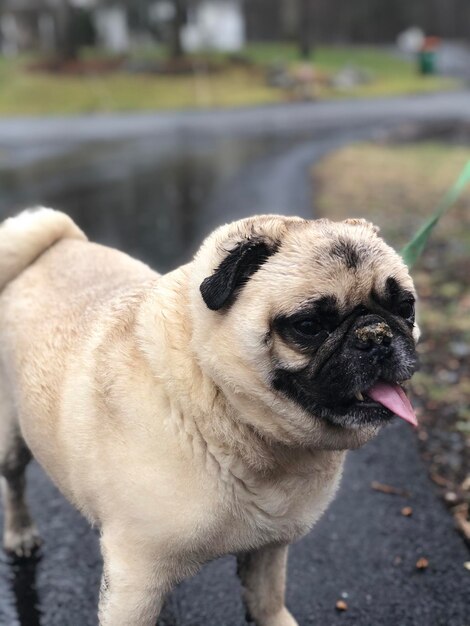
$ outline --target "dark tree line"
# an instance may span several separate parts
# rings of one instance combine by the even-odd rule
[[[245,16],[248,40],[276,40],[289,39],[298,42],[300,56],[309,57],[316,43],[344,42],[349,43],[386,43],[394,41],[398,33],[410,26],[419,26],[428,34],[452,38],[470,39],[470,0],[241,0]],[[71,6],[70,0],[57,0],[57,7],[59,50],[63,58],[73,58],[77,54],[80,35],[83,39],[83,28],[77,33],[78,16],[77,9]],[[165,33],[170,57],[177,58],[183,55],[181,36],[182,27],[186,23],[188,7],[199,0],[171,0],[173,7],[173,16]],[[125,4],[131,13],[139,8],[144,15],[152,0],[115,0],[116,4]]]
[[[284,39],[297,40],[304,51],[306,47],[305,41],[308,33],[310,46],[315,42],[384,43],[393,42],[399,32],[411,26],[420,26],[426,33],[451,38],[470,39],[470,0],[245,0],[244,4],[246,13],[248,38],[269,40]]]
[[[68,0],[56,0],[57,51],[60,57],[64,60],[76,59],[81,45],[92,44],[94,34],[88,31],[92,24],[90,16],[86,11],[78,9]],[[188,5],[192,0],[172,0],[173,8],[173,17],[168,25],[167,34],[167,41],[170,58],[179,58],[184,54],[181,36],[182,28],[186,22]],[[120,4],[127,8],[134,18],[141,11],[146,14],[151,0],[141,0],[137,2],[130,0],[117,0],[116,4]],[[141,17],[136,21],[145,22]]]

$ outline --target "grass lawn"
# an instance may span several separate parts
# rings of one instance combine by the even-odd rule
[[[413,379],[413,388],[420,415],[420,437],[433,477],[447,493],[453,493],[450,503],[468,508],[470,501],[470,479],[465,480],[470,470],[470,190],[467,188],[460,200],[441,221],[432,235],[424,254],[412,272],[420,298],[419,319],[423,333],[420,347],[421,369]],[[379,225],[386,240],[399,250],[431,212],[470,158],[470,147],[425,142],[405,145],[365,144],[349,147],[327,157],[313,171],[319,215],[337,220],[352,216],[362,216]]]
[[[413,93],[424,93],[432,91],[454,88],[460,83],[455,80],[438,76],[423,76],[418,73],[415,64],[399,58],[383,49],[370,47],[326,46],[318,46],[310,59],[321,74],[332,75],[348,65],[364,69],[372,74],[374,80],[369,84],[363,85],[347,91],[340,91],[326,85],[319,88],[317,95],[321,98],[367,97],[397,95]],[[287,44],[283,46],[276,44],[253,44],[247,47],[247,55],[258,63],[266,64],[283,61],[298,65],[298,52],[295,46]]]
[[[186,76],[165,76],[153,74],[132,74],[124,71],[95,75],[58,75],[28,71],[31,59],[0,57],[0,116],[71,114],[117,111],[133,111],[212,107],[232,107],[280,102],[292,99],[292,95],[278,88],[268,86],[266,79],[266,67],[280,63],[292,69],[299,65],[296,47],[288,44],[259,44],[248,46],[243,56],[250,63],[244,64],[229,63],[222,55],[211,55],[210,60],[219,62],[223,68],[220,72],[208,73],[201,70]],[[370,48],[318,47],[311,61],[322,80],[315,87],[315,98],[367,97],[416,93],[452,88],[458,85],[456,81],[440,77],[424,77],[417,74],[414,64],[403,61],[382,50]],[[328,84],[328,78],[349,64],[367,70],[373,79],[370,83],[347,90],[337,90]],[[135,53],[134,58],[148,61],[161,59],[163,52],[157,48]]]

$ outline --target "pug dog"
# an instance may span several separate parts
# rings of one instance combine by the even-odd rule
[[[104,564],[98,616],[101,626],[154,626],[166,593],[181,579],[195,573],[204,562],[228,553],[237,554],[246,610],[257,626],[293,626],[297,623],[284,603],[288,544],[305,535],[325,510],[338,488],[346,450],[363,445],[396,415],[412,423],[417,421],[401,384],[412,376],[416,363],[415,346],[419,333],[414,314],[415,289],[401,257],[378,236],[376,227],[361,219],[338,223],[270,215],[253,217],[220,227],[206,239],[192,261],[163,276],[121,252],[90,242],[66,214],[43,208],[6,220],[0,228],[0,471],[2,476],[5,550],[27,557],[40,542],[24,500],[25,468],[32,454],[67,498],[99,529]]]

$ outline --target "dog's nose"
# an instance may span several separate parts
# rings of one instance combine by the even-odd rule
[[[390,351],[390,347],[392,342],[393,334],[389,326],[383,321],[379,321],[377,322],[369,323],[355,330],[355,345],[359,350],[368,351],[373,351],[385,355]]]

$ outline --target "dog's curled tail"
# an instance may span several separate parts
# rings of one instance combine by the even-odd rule
[[[5,220],[0,226],[0,291],[5,285],[16,277],[29,265],[52,245],[63,238],[70,238],[86,240],[86,236],[67,215],[61,212],[42,207],[25,210],[16,216]]]

